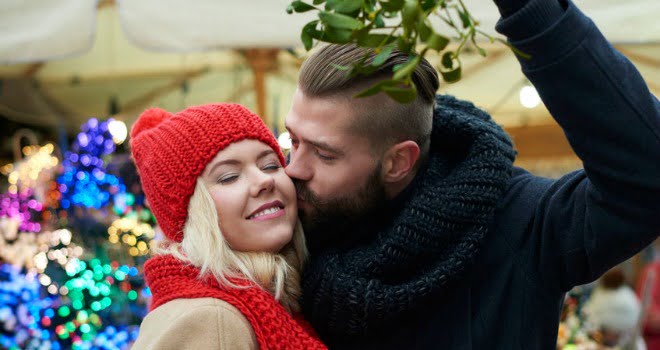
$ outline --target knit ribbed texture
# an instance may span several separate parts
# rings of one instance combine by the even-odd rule
[[[398,316],[421,309],[430,298],[439,297],[443,290],[459,279],[471,264],[493,220],[496,204],[504,192],[511,174],[515,153],[509,138],[500,127],[495,124],[487,114],[470,103],[447,96],[438,96],[434,118],[430,159],[426,170],[418,174],[411,188],[394,213],[381,217],[389,225],[374,233],[355,232],[355,236],[374,237],[368,243],[348,248],[331,248],[313,255],[303,274],[303,312],[324,340],[387,332],[387,327],[398,327]]]
[[[495,0],[502,17],[496,25],[496,30],[507,37],[511,41],[516,41],[531,38],[543,32],[548,29],[560,19],[564,12],[559,0]]]
[[[274,136],[259,117],[239,104],[210,104],[192,107],[175,114],[156,108],[145,110],[131,129],[131,150],[147,200],[160,228],[170,240],[180,242],[183,237],[182,230],[187,217],[187,208],[196,184],[196,180],[202,173],[206,166],[219,152],[230,144],[245,139],[254,139],[268,144],[278,155],[283,165],[284,159]]]
[[[209,277],[202,280],[198,278],[200,270],[194,266],[186,264],[168,254],[149,259],[145,264],[145,278],[153,296],[151,307],[152,310],[163,304],[175,299],[210,297],[220,299],[230,304],[240,311],[250,323],[256,336],[260,349],[327,349],[318,339],[309,325],[298,314],[295,318],[287,312],[283,307],[271,294],[260,288],[245,281],[232,280],[235,284],[243,286],[251,286],[247,288],[224,288],[220,286],[215,278]]]

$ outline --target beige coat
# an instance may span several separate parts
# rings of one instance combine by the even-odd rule
[[[199,298],[195,299],[178,299],[165,303],[149,313],[142,322],[138,338],[132,348],[137,350],[146,349],[162,350],[207,349],[230,349],[247,350],[258,349],[258,344],[253,330],[248,320],[235,307],[224,301],[213,298]]]

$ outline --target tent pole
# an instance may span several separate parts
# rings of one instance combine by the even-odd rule
[[[254,90],[256,95],[257,113],[269,128],[273,128],[271,116],[267,115],[266,110],[266,97],[267,93],[266,88],[266,74],[273,71],[277,68],[277,56],[280,49],[264,48],[255,48],[242,51],[242,53],[246,58],[252,70],[254,78]]]

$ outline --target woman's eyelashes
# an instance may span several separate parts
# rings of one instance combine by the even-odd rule
[[[227,173],[221,174],[216,183],[223,184],[229,184],[233,182],[239,178],[240,173],[232,172],[234,173]],[[271,173],[275,172],[282,168],[281,164],[278,162],[273,162],[265,165],[260,168],[263,172]]]
[[[268,164],[263,167],[262,166],[262,170],[267,171],[277,170],[283,167],[281,165],[279,162],[274,162]]]
[[[223,174],[218,180],[217,182],[220,184],[228,184],[238,179],[238,175],[236,174]]]

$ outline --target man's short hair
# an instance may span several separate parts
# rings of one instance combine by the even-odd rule
[[[421,147],[423,157],[427,154],[430,142],[435,95],[439,86],[438,73],[424,57],[412,74],[412,80],[417,90],[417,98],[409,104],[400,104],[383,93],[367,98],[354,98],[355,95],[382,80],[391,79],[393,66],[407,62],[409,56],[395,49],[384,63],[374,72],[367,76],[363,75],[349,76],[348,71],[337,69],[337,66],[350,66],[368,54],[367,64],[371,63],[376,54],[372,49],[358,47],[354,44],[342,45],[331,44],[323,46],[315,51],[302,65],[299,78],[299,88],[308,97],[338,98],[348,101],[355,110],[357,117],[351,125],[351,131],[367,136],[371,140],[372,149],[379,153],[396,143],[411,139]]]

